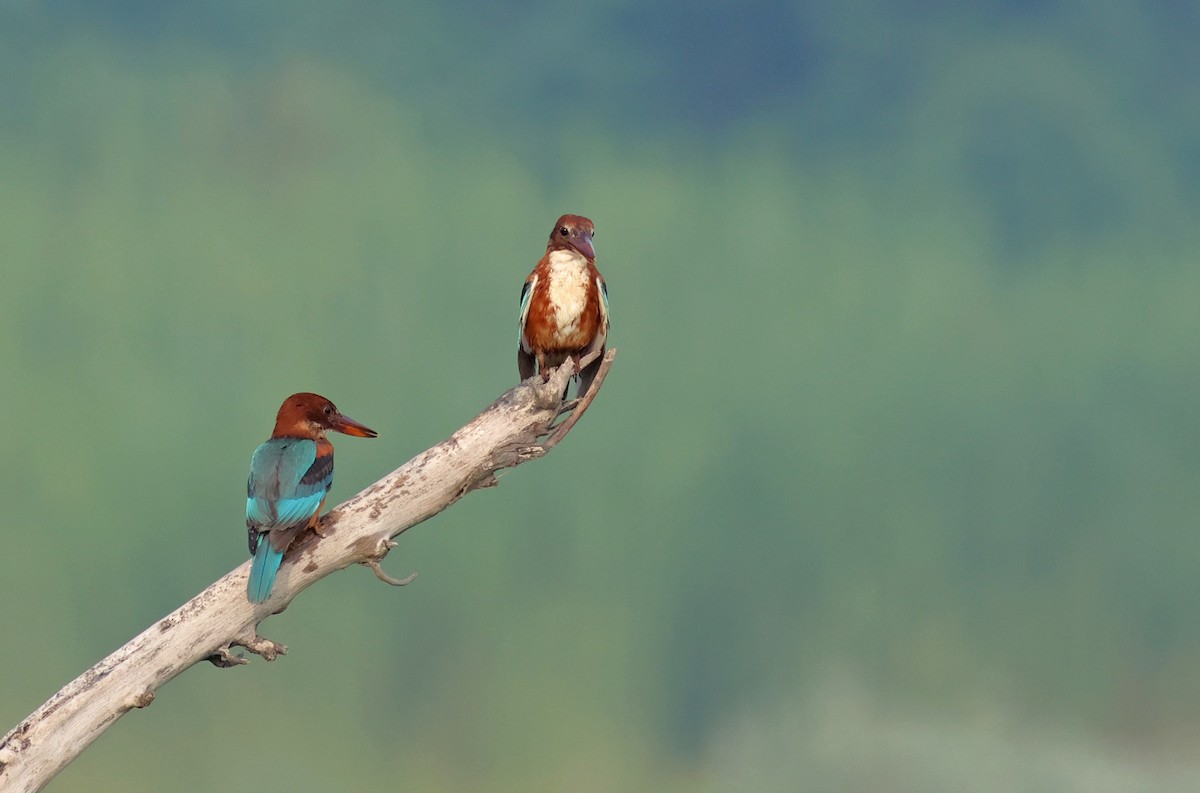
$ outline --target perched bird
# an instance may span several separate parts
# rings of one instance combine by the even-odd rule
[[[559,366],[570,359],[577,370],[580,396],[586,393],[600,365],[609,326],[608,298],[605,282],[595,265],[595,252],[593,246],[594,224],[586,217],[568,214],[560,217],[551,232],[545,254],[527,278],[522,289],[520,301],[518,368],[522,380],[533,376],[536,366],[545,381],[549,376],[548,369]],[[578,370],[579,358],[597,349],[602,354],[583,370]]]
[[[320,534],[318,523],[322,506],[332,485],[334,445],[325,437],[328,430],[361,437],[377,437],[376,432],[341,414],[329,399],[313,393],[297,393],[287,398],[279,409],[272,437],[253,452],[247,486],[246,520],[250,552],[253,558],[248,584],[248,598],[253,603],[263,603],[269,595],[284,554],[291,542],[309,526]]]

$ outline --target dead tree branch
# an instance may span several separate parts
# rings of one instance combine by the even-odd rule
[[[287,647],[258,635],[258,623],[287,607],[296,595],[325,576],[356,564],[367,565],[385,583],[402,586],[413,578],[393,579],[378,564],[396,544],[392,538],[443,510],[474,489],[496,485],[495,472],[544,455],[569,431],[595,396],[616,354],[609,350],[588,394],[571,403],[561,402],[572,367],[562,366],[545,383],[537,376],[505,393],[482,413],[443,442],[427,450],[328,513],[323,519],[324,538],[307,533],[289,549],[268,602],[254,606],[245,598],[249,561],[239,566],[65,686],[0,740],[0,789],[14,793],[30,793],[41,789],[109,726],[129,710],[149,706],[161,686],[197,662],[207,659],[221,668],[247,663],[231,650],[238,645],[270,661],[287,652]]]

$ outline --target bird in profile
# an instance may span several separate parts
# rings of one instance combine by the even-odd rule
[[[609,324],[608,298],[605,281],[596,267],[593,243],[594,225],[590,219],[577,215],[567,214],[560,217],[552,230],[544,255],[527,278],[521,292],[519,327],[518,368],[522,380],[532,377],[536,368],[545,382],[549,377],[549,370],[571,360],[578,376],[578,395],[586,394],[603,358]],[[601,352],[592,363],[580,370],[578,359],[594,351]]]
[[[327,398],[311,393],[297,393],[287,398],[279,409],[272,435],[253,452],[247,486],[246,520],[250,552],[253,557],[247,592],[250,603],[262,603],[268,598],[284,554],[293,540],[310,526],[320,535],[319,522],[320,512],[332,484],[333,470],[333,446],[325,434],[330,430],[360,437],[376,438],[376,432],[345,416]]]

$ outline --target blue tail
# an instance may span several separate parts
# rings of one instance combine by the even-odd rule
[[[264,535],[260,536],[257,549],[253,560],[248,582],[247,592],[249,601],[253,603],[262,603],[268,598],[283,557],[283,552],[275,550],[268,536]]]

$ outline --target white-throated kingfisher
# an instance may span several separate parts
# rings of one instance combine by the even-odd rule
[[[325,433],[330,430],[360,437],[376,438],[376,432],[345,416],[327,398],[311,393],[297,393],[287,398],[279,409],[272,435],[253,452],[247,486],[246,519],[250,552],[253,557],[247,591],[251,603],[262,603],[268,598],[285,552],[294,539],[310,527],[319,534],[320,512],[333,481],[334,448]]]
[[[608,296],[605,281],[596,267],[593,243],[594,225],[590,219],[577,215],[567,214],[560,217],[552,230],[544,255],[527,278],[521,292],[519,327],[518,367],[522,381],[539,371],[547,381],[550,369],[571,360],[577,369],[579,396],[586,393],[601,363],[609,326]],[[579,358],[594,351],[601,352],[596,360],[582,370],[578,370]]]

